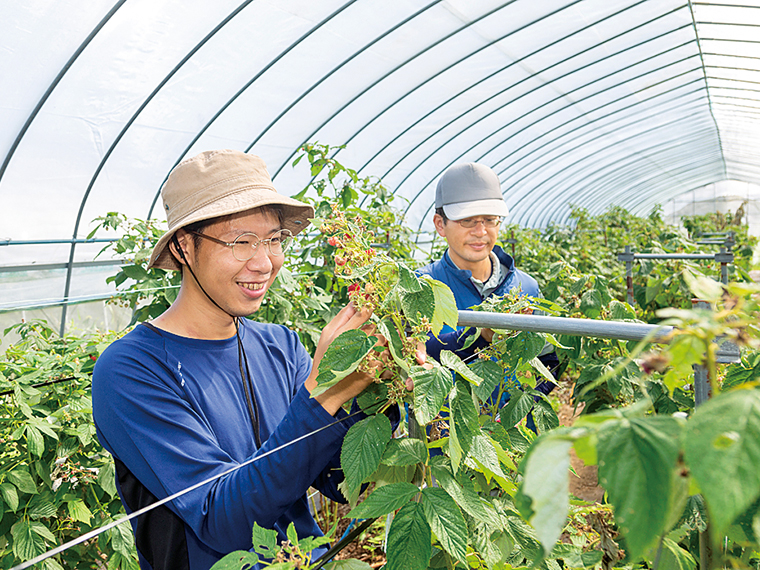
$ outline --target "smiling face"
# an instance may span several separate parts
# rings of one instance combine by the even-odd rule
[[[284,255],[272,256],[265,245],[261,244],[252,258],[246,261],[239,261],[234,257],[232,248],[207,240],[194,240],[184,231],[180,240],[197,278],[210,297],[229,315],[241,317],[252,314],[259,309],[267,291],[273,282],[284,261]],[[261,239],[269,238],[282,227],[276,214],[270,211],[254,210],[230,216],[205,226],[201,233],[231,244],[240,234],[253,233]],[[195,302],[201,304],[204,310],[220,312],[200,289],[190,273],[186,271],[183,277],[183,288],[187,287]]]
[[[449,255],[457,267],[471,271],[474,276],[482,281],[487,280],[491,272],[490,253],[497,239],[499,227],[489,228],[482,223],[478,223],[472,228],[465,228],[455,221],[445,219],[436,213],[433,220],[438,234],[446,239],[449,249]],[[482,216],[475,216],[474,219],[482,219]]]

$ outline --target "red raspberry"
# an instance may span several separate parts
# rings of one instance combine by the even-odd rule
[[[355,292],[357,292],[361,290],[361,285],[358,283],[353,283],[348,286],[348,290],[349,294]]]
[[[346,264],[346,259],[341,257],[335,257],[335,261],[336,265],[342,266]]]
[[[338,243],[337,239],[333,236],[332,236],[328,238],[328,243],[329,245],[334,247],[338,245]]]

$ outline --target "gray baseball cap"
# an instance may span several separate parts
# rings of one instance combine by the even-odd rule
[[[438,181],[436,191],[435,208],[442,208],[447,218],[455,221],[475,216],[497,216],[506,217],[509,213],[508,207],[504,201],[498,176],[490,167],[475,163],[465,163],[451,166]]]

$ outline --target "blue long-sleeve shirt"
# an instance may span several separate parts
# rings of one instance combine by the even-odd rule
[[[311,397],[303,385],[311,370],[311,360],[295,333],[283,327],[241,319],[240,334],[247,356],[259,410],[262,447],[257,450],[239,367],[236,337],[223,340],[190,339],[140,326],[106,349],[96,364],[92,386],[94,419],[99,440],[114,457],[117,469],[117,489],[129,513],[261,455],[261,459],[137,518],[132,522],[142,569],[181,568],[205,570],[229,551],[252,548],[251,530],[255,521],[264,528],[276,528],[284,540],[288,523],[294,523],[299,537],[322,535],[309,511],[305,491],[312,485],[332,499],[344,501],[336,485],[344,478],[338,469],[341,444],[348,428],[362,417],[353,417],[268,456],[264,453],[323,427],[346,415],[342,410],[334,418]]]

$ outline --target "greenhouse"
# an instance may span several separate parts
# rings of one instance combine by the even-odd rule
[[[0,568],[196,568],[410,569],[664,569],[760,568],[760,95],[760,1],[507,0],[402,2],[281,0],[21,2],[0,6],[0,420]],[[192,370],[203,350],[172,353],[176,338],[229,344],[230,358]],[[229,205],[233,169],[271,194]],[[141,335],[154,335],[129,368],[116,355]],[[233,265],[249,276],[233,294],[225,280]],[[205,185],[203,200],[184,201],[192,185]],[[275,402],[273,385],[281,380],[290,392]],[[217,378],[235,383],[226,394]]]

